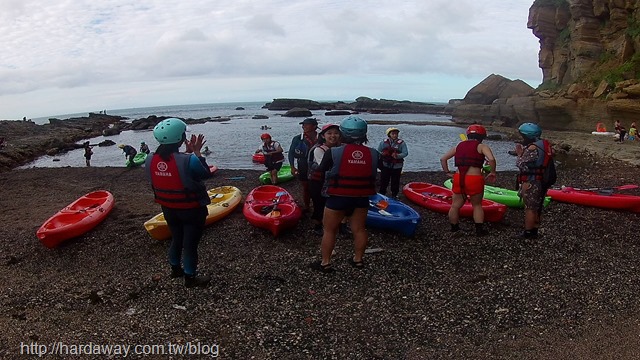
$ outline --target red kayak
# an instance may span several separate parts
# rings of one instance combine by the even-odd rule
[[[568,187],[564,187],[560,189],[549,189],[547,195],[555,201],[570,203],[581,205],[608,209],[621,210],[635,212],[640,212],[640,196],[629,195],[614,193],[612,189],[599,189],[604,191],[579,189]],[[611,190],[605,192],[604,190]]]
[[[421,182],[412,182],[407,184],[403,188],[403,194],[411,201],[419,205],[434,211],[442,213],[448,213],[452,202],[452,191],[444,187],[432,184]],[[484,213],[485,221],[492,222],[497,222],[502,220],[506,212],[507,206],[487,199],[483,199],[482,206]],[[473,217],[473,210],[470,202],[465,202],[460,211],[460,217]]]
[[[112,209],[114,205],[114,197],[110,192],[103,190],[99,190],[87,194],[81,197],[52,216],[40,227],[36,234],[42,244],[49,248],[52,248],[67,240],[84,234],[96,226],[105,219]]]
[[[302,215],[302,211],[293,198],[285,189],[278,186],[270,185],[264,185],[255,188],[249,192],[245,200],[243,209],[243,213],[249,222],[254,226],[270,230],[274,236],[278,236],[283,230],[295,227]]]
[[[265,161],[265,157],[263,153],[254,153],[252,157],[252,161],[255,162],[263,164]]]

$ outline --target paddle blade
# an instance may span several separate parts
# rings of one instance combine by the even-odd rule
[[[384,200],[380,200],[374,205],[379,209],[385,210],[388,206],[389,206],[388,201]]]
[[[274,218],[280,217],[281,215],[280,210],[276,209],[273,209],[268,215],[267,213],[267,217]]]

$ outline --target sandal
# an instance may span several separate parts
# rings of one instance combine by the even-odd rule
[[[353,258],[349,258],[349,264],[353,267],[357,269],[363,269],[365,266],[365,264],[363,260],[359,261],[355,261]]]
[[[336,270],[333,268],[331,263],[324,265],[321,264],[323,263],[319,260],[310,264],[310,268],[314,270],[319,271],[325,273],[332,273]]]

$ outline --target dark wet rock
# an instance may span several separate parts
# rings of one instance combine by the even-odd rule
[[[243,107],[236,107],[235,110],[245,110],[245,108]]]
[[[265,115],[255,115],[251,118],[254,119],[269,119],[269,116]]]
[[[310,110],[305,108],[294,108],[289,110],[282,116],[287,117],[308,117],[312,116],[312,114]]]
[[[332,111],[329,111],[324,114],[326,116],[346,116],[351,115],[352,112],[347,110],[336,110]]]

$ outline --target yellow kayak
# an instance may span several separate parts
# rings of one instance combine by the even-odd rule
[[[208,212],[205,224],[208,226],[222,219],[234,211],[237,206],[241,203],[242,197],[242,193],[237,187],[229,186],[222,186],[207,190],[212,203],[207,206]],[[147,231],[154,239],[161,240],[170,239],[171,233],[162,213],[159,213],[144,223],[144,226]]]

